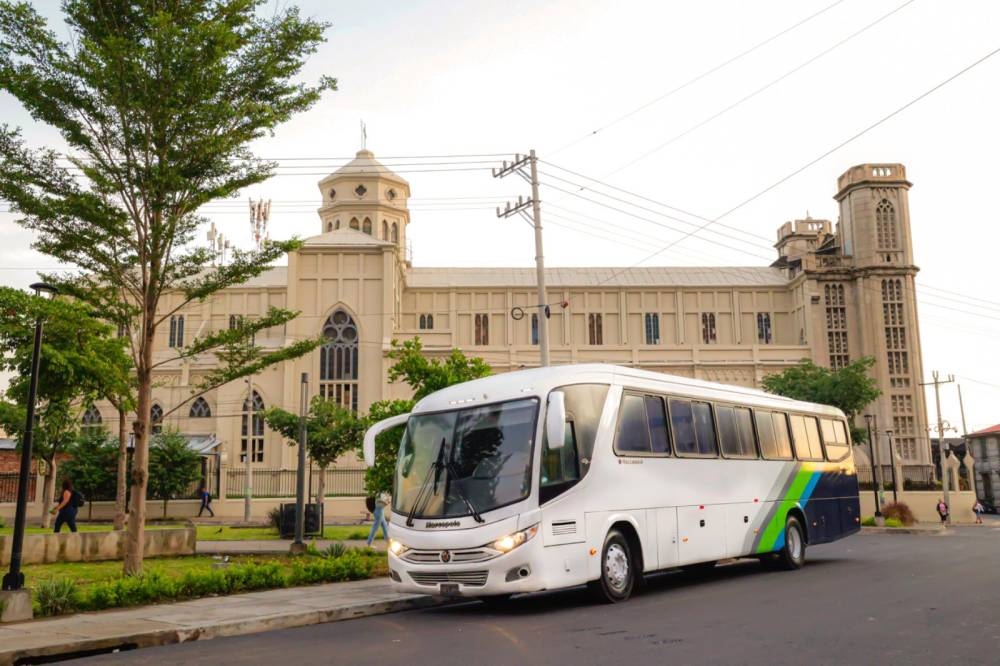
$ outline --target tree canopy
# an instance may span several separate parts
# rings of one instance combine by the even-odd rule
[[[185,496],[191,491],[193,485],[199,478],[201,471],[201,456],[189,447],[186,439],[176,431],[164,430],[153,437],[150,458],[150,472],[149,491],[152,496],[163,501],[163,508],[165,517],[169,500]]]
[[[255,158],[248,147],[337,86],[334,78],[322,77],[313,85],[299,79],[305,62],[323,40],[326,24],[303,18],[294,6],[269,7],[266,0],[201,0],[109,2],[105,0],[62,0],[64,24],[54,31],[29,3],[0,0],[0,89],[16,98],[35,120],[58,130],[67,151],[28,146],[18,129],[0,126],[0,196],[9,202],[21,225],[35,233],[34,248],[82,272],[48,278],[122,328],[131,352],[135,373],[135,453],[132,471],[132,500],[124,565],[125,573],[141,573],[149,449],[149,414],[154,371],[173,359],[154,358],[158,328],[187,305],[260,274],[275,260],[301,245],[297,240],[265,243],[260,249],[233,252],[228,262],[221,262],[214,249],[195,242],[208,221],[197,212],[209,201],[235,196],[272,176],[276,163]],[[182,358],[204,353],[290,320],[297,313],[277,309],[232,331],[209,332],[177,353]],[[228,381],[311,350],[318,341],[304,340],[214,374],[214,383]]]
[[[413,400],[418,400],[442,388],[492,374],[492,369],[483,359],[476,357],[467,357],[458,349],[453,349],[444,360],[427,357],[423,352],[423,347],[419,337],[399,343],[396,339],[391,342],[392,348],[387,355],[396,362],[388,369],[388,378],[390,382],[403,381],[414,390]]]

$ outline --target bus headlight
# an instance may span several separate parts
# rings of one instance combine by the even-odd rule
[[[538,530],[538,525],[534,525],[524,530],[513,533],[502,537],[490,544],[492,548],[502,553],[506,553],[523,544],[535,536]]]
[[[400,542],[394,539],[390,539],[388,548],[390,552],[394,555],[399,556],[406,552],[409,548],[404,545]]]

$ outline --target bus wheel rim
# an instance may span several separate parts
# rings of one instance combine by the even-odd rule
[[[799,531],[793,527],[788,528],[788,537],[787,535],[790,556],[797,560],[802,556],[802,540]]]
[[[605,568],[607,580],[610,587],[617,591],[621,591],[626,588],[629,574],[629,566],[628,557],[621,545],[614,543],[608,547],[605,559]]]

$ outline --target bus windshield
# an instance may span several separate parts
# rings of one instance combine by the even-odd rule
[[[396,474],[393,511],[422,518],[457,517],[484,512],[527,498],[531,487],[531,464],[539,402],[536,397],[445,412],[411,416],[400,446]]]

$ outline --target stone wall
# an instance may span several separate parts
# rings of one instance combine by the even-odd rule
[[[125,533],[118,531],[49,534],[25,534],[22,555],[24,564],[113,560],[124,558]],[[194,555],[196,545],[196,529],[191,525],[181,528],[149,529],[145,530],[144,551],[146,557],[181,555]],[[12,536],[0,536],[0,565],[8,565],[11,557]]]
[[[937,502],[944,497],[940,491],[899,491],[898,496],[900,502],[908,505],[918,522],[925,523],[941,523],[936,509]],[[950,496],[950,510],[952,523],[974,523],[975,517],[972,508],[976,500],[976,493],[972,491],[951,491]],[[871,490],[860,492],[862,516],[867,517],[874,515],[874,498]],[[884,495],[884,503],[890,503],[894,500],[892,491],[886,491]]]

